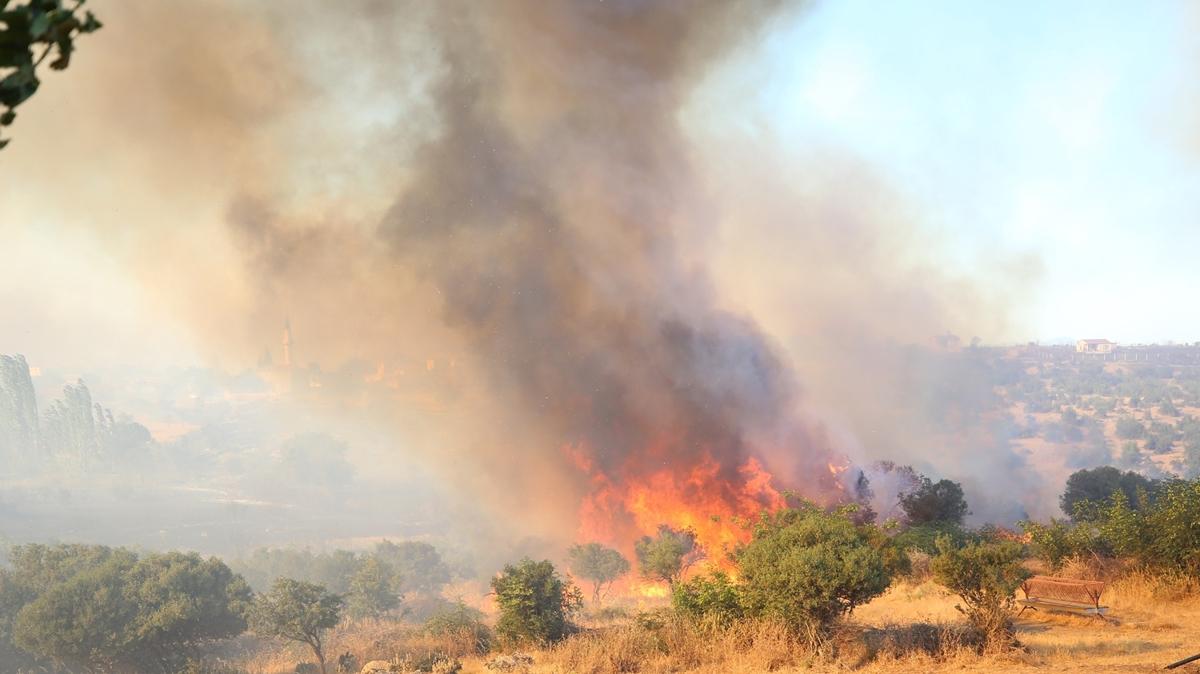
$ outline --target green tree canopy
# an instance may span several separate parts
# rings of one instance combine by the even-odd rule
[[[593,586],[592,598],[594,603],[600,602],[604,588],[629,572],[631,564],[619,551],[595,542],[570,547],[568,554],[568,562],[572,573],[579,577],[592,582]]]
[[[206,643],[240,634],[246,627],[244,616],[251,597],[248,585],[217,558],[204,559],[194,554],[173,553],[149,555],[140,559],[130,551],[92,546],[39,546],[17,550],[18,567],[4,573],[0,597],[24,597],[25,603],[6,605],[4,613],[11,616],[12,643],[33,655],[86,668],[125,668],[155,663],[165,670],[177,666]],[[25,588],[12,594],[6,588]]]
[[[661,525],[655,537],[645,536],[635,542],[635,552],[642,576],[648,579],[667,582],[671,590],[691,565],[703,558],[705,552],[697,543],[695,533],[687,529],[678,530],[666,525]]]
[[[495,629],[497,636],[503,641],[510,644],[529,643],[543,645],[559,640],[567,634],[570,628],[570,618],[581,606],[582,598],[578,588],[560,576],[551,561],[536,561],[526,558],[514,565],[506,565],[501,573],[492,579],[491,583],[500,612]]]
[[[1009,541],[999,542],[983,541],[970,543],[959,548],[948,536],[938,540],[938,555],[930,562],[935,580],[960,597],[964,604],[956,607],[981,634],[989,646],[1000,649],[1008,648],[1013,642],[1012,622],[1016,588],[1031,574],[1021,566],[1023,554],[1020,544]]]
[[[327,591],[323,586],[287,578],[281,578],[276,580],[269,592],[258,596],[250,612],[250,625],[255,632],[263,636],[278,637],[307,644],[317,659],[323,674],[327,674],[324,646],[324,633],[339,623],[343,606],[343,598]]]
[[[921,475],[919,483],[916,487],[900,494],[899,502],[909,524],[916,526],[938,522],[961,524],[964,518],[969,512],[961,485],[950,480],[942,479],[935,483],[927,477]]]
[[[386,564],[375,557],[367,557],[362,563],[350,582],[347,597],[347,607],[349,615],[355,618],[377,618],[400,607],[401,600],[395,584],[396,573]]]
[[[798,627],[806,628],[813,637],[821,638],[839,617],[881,593],[888,587],[890,581],[882,552],[873,545],[867,527],[857,527],[844,512],[828,513],[812,504],[802,504],[762,518],[755,527],[751,541],[737,552],[744,604],[747,614],[779,618]]]
[[[1123,472],[1113,466],[1104,466],[1096,468],[1079,470],[1069,476],[1063,493],[1060,498],[1060,506],[1068,516],[1089,518],[1087,510],[1080,511],[1079,505],[1087,502],[1098,505],[1111,505],[1114,494],[1118,492],[1122,493],[1129,503],[1138,504],[1144,497],[1152,497],[1158,486],[1157,482],[1132,471]]]
[[[136,558],[131,554],[114,555],[97,567],[86,570],[52,587],[18,612],[13,627],[13,638],[16,646],[35,655],[84,668],[118,668],[131,637],[128,628],[137,618],[137,606],[124,597],[124,575],[132,569]]]

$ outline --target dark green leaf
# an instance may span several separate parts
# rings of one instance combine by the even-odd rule
[[[47,31],[51,24],[52,15],[48,13],[44,13],[36,16],[30,25],[29,33],[35,40],[43,36]]]

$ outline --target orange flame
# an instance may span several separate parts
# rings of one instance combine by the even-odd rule
[[[721,465],[706,451],[690,466],[664,465],[660,468],[641,473],[632,466],[623,466],[615,477],[597,468],[595,461],[582,444],[564,448],[577,467],[588,476],[591,491],[580,504],[578,538],[581,542],[599,541],[619,548],[632,560],[635,540],[644,535],[654,535],[661,524],[693,531],[707,556],[696,567],[730,569],[729,553],[750,538],[746,523],[764,510],[775,510],[784,506],[784,498],[772,484],[772,476],[756,458],[750,458],[737,468],[736,474],[722,474]],[[638,579],[628,581],[616,591],[647,597],[664,597],[668,591],[663,585]],[[667,455],[652,448],[641,457]]]

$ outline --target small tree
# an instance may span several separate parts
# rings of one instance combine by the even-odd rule
[[[935,483],[923,475],[917,487],[900,495],[899,502],[909,524],[920,525],[938,522],[961,524],[965,515],[969,514],[968,506],[965,500],[961,485],[950,480],[943,479]]]
[[[696,542],[695,533],[689,529],[677,530],[667,525],[661,525],[655,537],[644,536],[635,543],[635,551],[642,576],[648,579],[666,582],[671,590],[690,566],[704,557],[704,551]]]
[[[869,537],[842,512],[827,513],[812,504],[805,504],[763,517],[754,528],[752,540],[737,552],[744,607],[749,615],[777,618],[806,631],[813,642],[822,641],[836,620],[885,590],[890,581],[882,552],[872,545]]]
[[[560,577],[552,563],[546,560],[536,561],[526,558],[514,565],[506,565],[501,573],[491,580],[491,584],[501,613],[494,630],[501,641],[511,644],[533,643],[543,645],[559,640],[567,634],[570,626],[570,617],[582,606],[582,597],[577,587]]]
[[[323,586],[282,577],[276,580],[269,592],[258,596],[250,613],[250,625],[254,631],[264,636],[278,637],[307,644],[313,651],[323,674],[327,674],[323,637],[325,631],[335,626],[340,619],[343,601],[340,596],[329,593]]]
[[[1002,650],[1009,648],[1015,643],[1012,627],[1015,603],[1015,591],[1030,574],[1021,566],[1022,552],[1021,546],[1014,542],[977,542],[958,548],[947,536],[938,540],[938,555],[930,562],[935,580],[960,597],[964,604],[955,606],[979,632],[988,648]]]
[[[595,542],[582,545],[575,545],[568,550],[568,560],[571,571],[578,577],[591,581],[593,585],[592,599],[595,604],[600,602],[605,586],[610,586],[615,581],[630,571],[630,563],[619,551]]]
[[[376,618],[399,607],[402,600],[396,590],[395,573],[385,564],[374,557],[367,557],[360,565],[359,569],[350,580],[346,603],[349,614],[355,618]]]

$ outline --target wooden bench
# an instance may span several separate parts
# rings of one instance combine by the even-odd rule
[[[1109,608],[1100,604],[1100,598],[1105,588],[1105,582],[1080,580],[1046,576],[1033,576],[1025,581],[1021,586],[1026,598],[1016,600],[1023,606],[1021,613],[1028,609],[1073,613],[1100,617],[1102,620]]]

